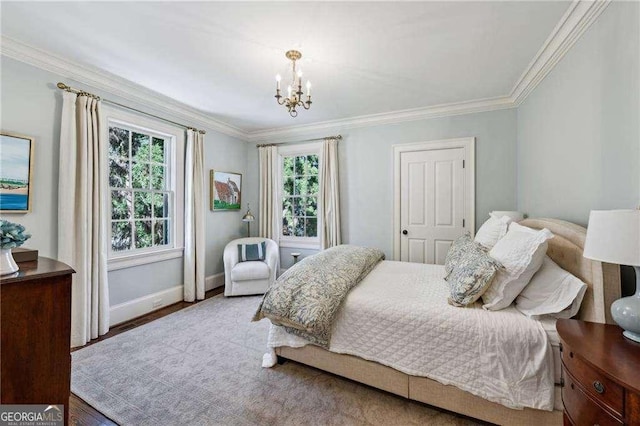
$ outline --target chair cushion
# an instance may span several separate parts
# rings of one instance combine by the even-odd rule
[[[238,244],[238,262],[253,261],[260,261],[265,260],[266,254],[266,243],[265,241],[255,244]]]
[[[268,279],[270,275],[270,268],[265,262],[259,261],[247,261],[239,263],[234,266],[231,272],[231,277],[232,281],[243,281],[264,279]]]

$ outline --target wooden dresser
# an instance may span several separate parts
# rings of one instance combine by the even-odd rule
[[[37,261],[19,263],[20,270],[16,274],[0,277],[0,314],[1,346],[0,361],[1,367],[0,390],[0,399],[2,404],[39,404],[64,405],[65,420],[68,425],[71,362],[70,349],[71,305],[71,278],[74,271],[66,264],[40,256]]]
[[[564,406],[564,425],[640,425],[640,345],[623,337],[622,331],[618,326],[586,322],[577,320],[559,320],[556,326],[561,339],[561,350],[563,379],[562,398]]]

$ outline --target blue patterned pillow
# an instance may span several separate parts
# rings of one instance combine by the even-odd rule
[[[257,244],[238,244],[238,258],[239,262],[250,261],[264,261],[266,256],[266,242],[262,242]]]
[[[469,245],[458,260],[452,271],[445,279],[449,284],[450,296],[448,300],[449,304],[456,306],[465,306],[471,304],[481,297],[491,284],[498,270],[502,267],[501,263],[489,256],[484,247],[478,243],[474,243],[473,245]]]
[[[474,241],[469,232],[468,232],[463,235],[459,237],[455,240],[447,253],[445,260],[444,266],[446,271],[445,278],[449,276],[464,254],[465,253],[472,248],[477,245]]]

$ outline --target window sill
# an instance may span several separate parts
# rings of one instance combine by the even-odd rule
[[[174,248],[172,249],[168,249],[142,253],[138,253],[126,256],[110,258],[107,263],[107,270],[111,271],[129,268],[173,259],[183,257],[183,248]]]
[[[320,242],[317,240],[306,241],[304,240],[296,240],[280,239],[279,246],[281,248],[294,248],[316,250],[320,250]]]

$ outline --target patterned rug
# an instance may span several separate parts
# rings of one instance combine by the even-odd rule
[[[261,297],[226,298],[218,296],[72,353],[72,392],[120,425],[176,426],[181,425],[400,425],[473,425],[472,421],[296,363],[290,362],[267,369],[261,367],[262,356],[266,352],[267,320],[252,324],[250,320]]]

